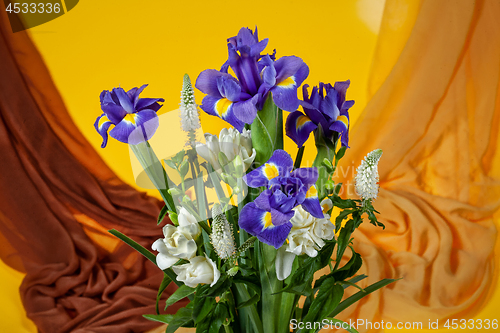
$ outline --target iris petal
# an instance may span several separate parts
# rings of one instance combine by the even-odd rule
[[[258,94],[256,95],[250,99],[243,102],[239,102],[234,104],[234,113],[237,118],[242,121],[242,122],[251,124],[255,118],[257,114],[257,110],[256,105],[260,96]]]
[[[164,102],[164,99],[162,98],[140,98],[142,99],[138,99],[135,103],[135,109],[138,111],[148,108],[149,109],[152,104],[159,102]]]
[[[154,134],[159,125],[159,119],[154,110],[144,110],[132,115],[130,120],[126,118],[116,125],[109,133],[112,137],[119,141],[135,145],[151,138]]]
[[[133,105],[129,97],[123,88],[114,88],[113,91],[114,93],[117,97],[120,103],[120,104],[127,113],[133,113],[134,111]]]
[[[322,218],[324,217],[323,210],[318,199],[316,187],[314,185],[309,188],[309,189],[306,194],[306,196],[304,200],[301,205],[304,209],[312,215],[317,218]]]
[[[220,72],[216,70],[212,69],[207,69],[200,73],[196,81],[195,87],[204,93],[208,95],[219,97],[223,97],[220,92],[218,87],[217,80],[220,77],[228,77],[234,80],[229,74]]]
[[[279,176],[283,176],[289,174],[293,167],[293,160],[287,152],[283,150],[276,150],[268,161],[263,165],[245,175],[243,178],[247,185],[254,188],[262,186],[267,186],[269,180]]]
[[[290,176],[293,177],[299,178],[307,189],[308,189],[315,184],[318,178],[318,172],[317,168],[298,168],[291,172]]]
[[[292,223],[289,220],[280,225],[273,225],[273,213],[257,208],[253,202],[251,202],[243,207],[239,220],[239,226],[250,234],[256,236],[260,241],[278,248],[282,246],[286,239],[292,227]],[[282,222],[283,217],[279,214],[275,213],[275,218],[279,220],[278,222]]]
[[[102,111],[106,114],[109,120],[114,124],[116,124],[120,122],[124,117],[127,113],[122,107],[113,103],[105,103],[107,104],[102,104],[101,107]]]
[[[101,148],[105,148],[107,144],[108,138],[108,133],[107,133],[109,128],[113,123],[109,120],[105,114],[103,114],[97,118],[94,124],[94,126],[97,132],[102,136],[103,140],[102,145],[101,143]]]
[[[317,125],[312,122],[310,118],[298,111],[296,111],[289,114],[287,118],[285,126],[286,133],[300,148],[306,142],[311,132],[317,128]]]

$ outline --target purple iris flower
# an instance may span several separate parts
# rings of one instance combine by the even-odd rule
[[[320,83],[318,87],[313,87],[310,98],[308,95],[308,85],[303,85],[303,95],[304,101],[302,104],[305,115],[299,111],[292,112],[288,117],[286,123],[286,134],[300,147],[304,144],[311,132],[321,125],[322,130],[327,138],[332,139],[334,133],[340,134],[342,146],[348,147],[349,115],[348,110],[354,105],[354,101],[345,101],[346,91],[350,84],[349,80],[342,82],[336,82],[334,86],[327,84]]]
[[[272,93],[274,103],[280,108],[286,111],[295,111],[300,104],[297,95],[297,89],[309,74],[308,66],[299,58],[294,56],[283,57],[275,61],[273,56],[259,54],[267,47],[268,39],[258,41],[257,28],[254,32],[247,28],[242,28],[236,36],[228,39],[228,59],[220,71],[209,69],[202,72],[197,79],[195,86],[204,93],[208,95],[203,100],[201,107],[207,113],[220,117],[241,131],[245,123],[250,125],[255,118],[258,110],[261,110],[269,93]],[[232,77],[228,72],[230,67],[233,71],[237,78]]]
[[[283,245],[292,227],[290,220],[294,214],[293,208],[300,205],[313,216],[323,219],[323,213],[318,198],[316,189],[314,185],[318,177],[317,168],[300,168],[293,171],[293,161],[289,154],[283,150],[276,150],[271,157],[265,164],[249,173],[243,178],[247,185],[254,188],[263,186],[268,187],[256,199],[243,207],[239,219],[240,227],[263,242],[278,248]]]
[[[96,119],[94,126],[103,139],[102,148],[107,145],[108,137],[108,131],[111,125],[115,125],[115,127],[109,131],[109,135],[119,141],[131,144],[137,144],[150,139],[154,134],[159,125],[158,117],[156,113],[162,106],[157,102],[164,102],[163,98],[139,98],[139,95],[147,85],[147,83],[139,88],[135,87],[127,92],[122,88],[114,88],[111,92],[107,90],[102,91],[100,95],[100,100],[101,108],[104,113]]]

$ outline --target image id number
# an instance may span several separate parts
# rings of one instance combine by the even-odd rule
[[[7,6],[6,11],[10,13],[33,13],[31,14],[38,13],[61,13],[61,6],[59,2],[54,4],[50,3],[32,3],[11,3]]]

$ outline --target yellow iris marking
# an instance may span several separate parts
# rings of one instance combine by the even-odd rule
[[[283,87],[286,88],[290,88],[294,86],[295,86],[296,83],[292,75],[291,77],[289,77],[277,84],[277,86]]]
[[[136,123],[136,118],[135,120],[136,114],[128,114],[122,119],[128,122],[133,124],[134,126]]]
[[[276,166],[273,164],[266,163],[263,169],[265,177],[269,180],[270,180],[278,176],[279,176],[279,172]]]
[[[225,117],[227,112],[232,104],[234,102],[232,102],[226,98],[222,98],[216,102],[215,107],[217,114],[221,117]]]
[[[109,121],[110,120],[106,117],[108,116],[103,115],[105,116],[102,116],[99,120],[98,124],[98,128],[101,128],[104,124],[105,123]]]
[[[297,128],[299,128],[303,126],[308,122],[310,121],[310,118],[304,115],[300,116],[297,120]]]
[[[310,198],[317,197],[317,191],[314,185],[310,187],[306,194],[306,198]]]
[[[263,217],[264,225],[264,229],[268,228],[269,227],[273,226],[272,221],[271,213],[267,211]]]
[[[338,119],[335,120],[340,121],[345,125],[346,129],[348,125],[348,120],[346,116],[342,115],[336,118]]]

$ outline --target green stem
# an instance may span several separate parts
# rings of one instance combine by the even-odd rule
[[[262,303],[262,319],[264,331],[266,333],[272,333],[277,332],[279,319],[276,315],[280,313],[282,293],[274,294],[275,293],[283,288],[283,282],[277,279],[275,265],[275,259],[277,250],[273,247],[256,241],[256,251],[259,256],[259,269],[261,282],[262,292],[261,305]]]
[[[240,314],[239,316],[242,324],[245,325],[248,318],[252,327],[251,331],[249,326],[242,326],[242,332],[249,331],[259,333],[264,333],[261,319],[257,311],[255,304],[245,307],[238,310]],[[238,303],[242,303],[250,299],[250,295],[249,295],[248,291],[244,285],[239,283],[235,283],[234,285],[236,288],[236,296]]]
[[[305,146],[303,146],[299,148],[296,156],[294,165],[294,169],[300,168],[301,162],[303,157],[304,149],[305,151]]]

